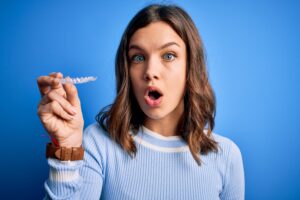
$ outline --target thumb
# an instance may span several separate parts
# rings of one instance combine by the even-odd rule
[[[66,92],[67,99],[73,106],[78,107],[80,106],[80,100],[78,96],[78,92],[77,89],[74,84],[70,83],[67,83],[63,84],[63,86]]]

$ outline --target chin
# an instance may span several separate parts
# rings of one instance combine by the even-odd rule
[[[154,120],[158,120],[164,118],[167,114],[161,111],[155,110],[157,111],[153,110],[143,110],[143,111],[147,118]]]
[[[150,119],[155,120],[159,120],[163,118],[162,116],[156,115],[150,115],[146,114],[147,118]]]

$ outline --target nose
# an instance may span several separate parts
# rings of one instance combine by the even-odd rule
[[[159,80],[160,79],[160,75],[158,74],[160,74],[159,70],[160,68],[159,64],[160,65],[159,61],[156,61],[155,58],[152,58],[147,61],[149,62],[145,62],[145,65],[144,80],[148,81],[147,82],[155,80]]]

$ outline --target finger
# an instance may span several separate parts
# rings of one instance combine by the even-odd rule
[[[65,98],[66,98],[66,93],[64,89],[63,88],[62,84],[60,83],[59,82],[59,86],[54,86],[50,88],[53,89],[54,89],[61,95]],[[56,78],[60,80],[63,78],[63,74],[60,72],[54,72],[48,75],[54,78]]]
[[[70,83],[65,83],[67,84],[63,84],[63,86],[66,92],[67,98],[67,99],[73,106],[78,107],[80,106],[80,100],[78,96],[78,93],[77,89],[74,84]]]
[[[60,78],[61,80],[63,76],[61,72],[53,72],[49,74],[50,77],[58,79],[59,81],[58,85],[51,85],[51,88],[54,89],[62,88],[62,84],[60,82]]]
[[[54,76],[58,73],[56,72],[52,72],[47,76],[56,77]]]
[[[50,87],[48,86],[44,87],[39,87],[40,92],[41,96],[45,95],[46,94],[50,91]],[[56,73],[57,72],[53,72],[49,74],[49,76],[54,77]],[[39,86],[39,80],[37,81],[38,83]],[[40,78],[39,76],[38,79]]]
[[[43,114],[47,114],[52,113],[61,118],[65,120],[70,121],[74,119],[74,117],[70,115],[65,111],[64,110],[57,101],[52,101],[52,102],[43,106],[40,106],[39,110],[38,111],[39,116],[41,116],[42,121],[43,119]]]
[[[74,119],[74,117],[70,115],[66,112],[64,110],[60,105],[58,102],[54,101],[50,103],[50,107],[54,114],[55,114],[63,119],[70,121],[70,120]]]
[[[61,79],[63,78],[63,74],[60,72],[53,72],[48,75],[51,77]]]
[[[38,106],[43,105],[45,105],[51,102],[51,100],[49,99],[47,94],[43,96],[42,97],[40,101]]]
[[[70,102],[69,102],[63,97],[59,94],[53,90],[51,91],[46,95],[44,95],[48,97],[48,100],[53,101],[57,101],[63,109],[69,113],[70,114],[74,115],[78,112],[76,112],[76,108],[71,105]]]
[[[61,72],[53,72],[49,74],[49,76],[53,76],[58,78],[62,78],[62,76],[63,76]]]
[[[53,100],[52,101],[53,97],[52,99],[49,98],[49,94],[53,92],[55,92],[55,93],[57,92],[53,90],[49,92],[41,98],[41,99],[38,106],[43,105],[45,105],[51,103]]]
[[[41,96],[44,96],[46,94],[50,91],[50,86],[51,88],[53,84],[54,86],[58,87],[60,82],[59,79],[47,76],[40,76],[39,78],[38,76],[37,82]]]

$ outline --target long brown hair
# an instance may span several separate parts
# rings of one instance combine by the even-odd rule
[[[139,29],[153,22],[162,21],[170,25],[186,44],[187,52],[187,73],[186,92],[184,98],[185,109],[181,127],[179,131],[182,137],[187,143],[196,162],[200,165],[200,154],[206,154],[211,151],[218,151],[217,142],[210,136],[214,127],[215,109],[215,95],[209,82],[206,69],[204,48],[197,29],[189,15],[181,8],[175,5],[169,5],[153,4],[144,8],[136,14],[130,22],[122,36],[116,55],[115,66],[115,72],[117,87],[117,96],[112,104],[102,109],[96,117],[97,121],[122,148],[132,156],[136,154],[137,149],[129,132],[131,130],[135,135],[139,128],[143,123],[145,119],[145,115],[140,108],[133,93],[129,75],[129,68],[128,47],[132,35]],[[202,131],[207,125],[207,132]]]

